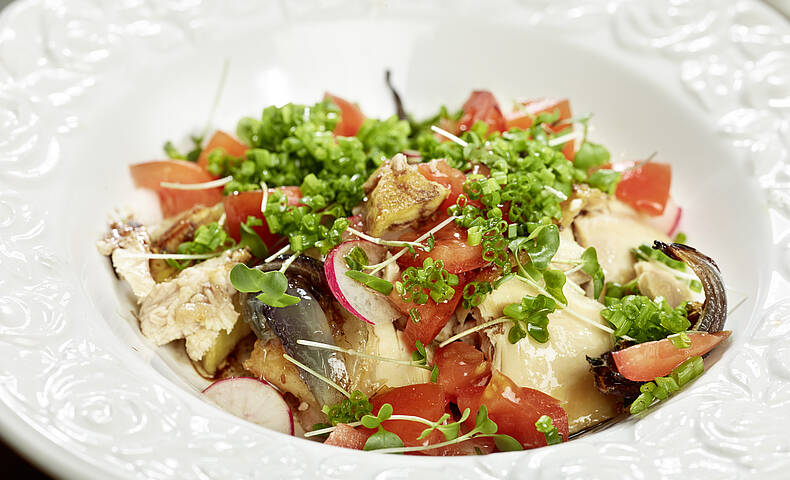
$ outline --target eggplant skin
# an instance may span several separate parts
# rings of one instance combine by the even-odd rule
[[[715,333],[723,330],[727,317],[727,298],[724,283],[719,269],[714,260],[690,246],[676,243],[669,244],[655,240],[653,248],[661,251],[673,259],[682,261],[692,269],[702,284],[705,295],[705,299],[697,320],[693,325],[692,330]],[[692,308],[696,311],[700,309]]]
[[[607,352],[599,357],[586,357],[594,377],[595,384],[599,391],[604,394],[622,398],[626,403],[630,403],[640,395],[640,388],[643,382],[636,382],[628,379],[621,375],[618,371],[611,352]]]

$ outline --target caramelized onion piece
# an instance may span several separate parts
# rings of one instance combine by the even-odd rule
[[[385,80],[388,87],[392,94],[396,109],[397,116],[401,120],[408,120],[408,116],[403,106],[401,98],[399,94],[393,85],[391,81],[391,71],[386,69],[385,76]]]
[[[673,243],[669,244],[655,240],[653,248],[661,251],[671,258],[682,261],[691,268],[700,280],[704,289],[705,299],[698,317],[691,330],[703,331],[714,333],[723,330],[727,315],[727,299],[724,284],[718,267],[712,259],[693,248],[683,244]]]
[[[640,387],[643,382],[637,382],[627,379],[618,371],[611,352],[607,352],[599,357],[587,357],[591,372],[593,373],[595,385],[601,393],[621,398],[628,404],[640,395]]]

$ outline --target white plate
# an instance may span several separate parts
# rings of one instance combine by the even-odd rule
[[[790,163],[790,25],[766,6],[750,1],[538,2],[499,2],[484,6],[476,2],[429,3],[421,1],[200,2],[196,0],[52,2],[16,2],[0,17],[0,392],[2,434],[53,475],[75,478],[412,478],[488,479],[493,478],[692,478],[779,477],[790,468]],[[736,334],[703,378],[645,417],[568,444],[523,453],[449,459],[362,454],[283,436],[240,421],[202,401],[193,378],[182,373],[172,355],[145,342],[128,312],[131,307],[106,262],[93,249],[109,211],[135,197],[124,165],[160,156],[162,142],[203,128],[224,58],[231,58],[230,76],[214,124],[231,129],[241,115],[256,115],[267,103],[312,102],[326,89],[356,100],[372,115],[393,112],[382,76],[389,66],[409,108],[425,114],[441,103],[459,104],[472,88],[492,88],[502,101],[518,96],[568,95],[576,112],[595,111],[593,136],[621,159],[643,158],[655,150],[675,171],[674,193],[686,212],[683,228],[693,243],[717,259],[732,290],[730,303],[748,297],[727,323]]]

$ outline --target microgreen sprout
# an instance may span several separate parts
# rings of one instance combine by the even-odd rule
[[[241,263],[236,265],[232,268],[229,276],[232,285],[240,292],[252,293],[261,292],[255,297],[261,302],[274,307],[286,307],[299,302],[300,298],[285,293],[288,287],[288,281],[283,272],[279,271],[262,272],[261,270],[250,268]]]

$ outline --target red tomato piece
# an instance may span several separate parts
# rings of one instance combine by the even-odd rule
[[[339,107],[341,111],[340,121],[335,128],[334,133],[339,136],[344,136],[348,137],[355,136],[364,122],[365,116],[361,111],[358,106],[342,98],[326,92],[323,99],[329,99]]]
[[[207,171],[208,163],[208,154],[220,147],[227,154],[236,157],[241,157],[245,156],[248,147],[233,137],[229,134],[222,131],[218,130],[213,135],[199,156],[197,163],[200,167]]]
[[[516,128],[524,130],[531,127],[536,116],[541,113],[552,113],[559,109],[559,117],[558,122],[572,118],[570,104],[568,99],[540,98],[520,102],[525,108],[513,112],[507,115],[506,120],[506,129]],[[574,154],[574,142],[567,142],[563,147],[562,151],[566,158],[572,161]],[[564,125],[558,126],[555,124],[549,128],[550,133],[569,133],[572,129],[572,125]]]
[[[446,401],[442,388],[438,385],[433,383],[427,383],[398,387],[378,395],[371,399],[374,414],[378,412],[382,404],[389,403],[393,408],[393,414],[418,416],[433,421],[437,420],[444,414]],[[385,429],[398,435],[406,446],[427,445],[433,443],[438,443],[445,440],[444,436],[436,430],[428,437],[421,440],[416,440],[427,426],[417,422],[402,420],[387,420],[382,425]]]
[[[462,107],[464,113],[459,123],[458,127],[461,133],[468,130],[478,121],[483,121],[489,125],[489,132],[503,132],[506,128],[505,119],[495,97],[490,91],[482,90],[473,91],[469,98]]]
[[[336,427],[330,434],[324,444],[359,450],[362,450],[366,442],[370,435],[370,433],[362,429],[356,429],[346,424],[340,423]]]
[[[161,182],[167,182],[189,184],[205,183],[214,180],[211,176],[196,164],[187,161],[171,160],[154,161],[135,164],[130,166],[130,172],[135,186],[153,190],[158,194],[161,210],[164,217],[169,217],[189,209],[196,205],[213,206],[222,200],[222,187],[197,190],[182,190],[165,188],[161,186]]]
[[[454,342],[438,350],[434,357],[434,362],[438,369],[438,383],[443,389],[448,400],[455,403],[459,389],[477,385],[491,374],[491,364],[485,360],[483,353],[472,346],[462,342]]]
[[[389,298],[395,307],[404,314],[408,314],[411,308],[415,308],[421,320],[416,323],[409,318],[404,333],[408,345],[413,347],[418,339],[425,345],[429,344],[441,330],[455,311],[457,306],[463,295],[463,289],[466,283],[465,275],[459,275],[459,284],[454,287],[455,295],[449,300],[438,304],[430,298],[422,306],[409,302],[404,302],[394,289]]]
[[[624,171],[615,193],[618,199],[630,205],[636,210],[651,216],[657,216],[663,213],[670,195],[671,177],[671,166],[667,164],[654,162],[638,163],[633,167]]]
[[[730,330],[714,333],[699,332],[688,334],[692,344],[687,348],[676,348],[670,339],[666,339],[638,344],[612,353],[617,369],[624,377],[634,381],[651,381],[657,377],[665,376],[685,361],[694,356],[700,356],[706,354],[731,335]]]
[[[565,441],[569,435],[567,414],[556,399],[537,390],[524,387],[520,388],[510,379],[498,371],[494,371],[491,380],[479,395],[474,395],[479,391],[472,387],[460,390],[458,397],[458,406],[461,411],[469,407],[472,413],[466,423],[470,426],[474,425],[475,416],[480,405],[486,405],[489,418],[497,424],[499,433],[509,435],[519,441],[525,449],[546,446],[545,434],[537,431],[535,424],[542,415],[548,415]]]
[[[474,270],[489,264],[482,257],[482,245],[470,246],[467,242],[467,231],[452,222],[434,235],[435,241],[434,248],[429,252],[418,250],[413,254],[408,253],[400,257],[397,261],[401,266],[421,268],[426,258],[431,258],[437,261],[442,259],[445,268],[451,273],[457,274]],[[412,241],[425,232],[415,232],[415,233],[403,236],[401,240]],[[441,222],[432,223],[433,226]],[[447,217],[441,217],[443,221]],[[428,231],[431,227],[423,230]]]
[[[456,203],[458,196],[464,193],[464,184],[466,180],[464,173],[459,170],[449,166],[443,158],[437,160],[433,160],[428,163],[423,163],[418,165],[418,171],[429,180],[436,182],[449,189],[451,191],[439,208],[440,213],[446,214],[448,208]]]
[[[543,98],[520,101],[524,108],[515,111],[507,115],[506,122],[507,129],[516,128],[524,130],[531,127],[536,116],[541,113],[552,113],[558,109],[560,114],[559,120],[565,120],[571,118],[571,111],[568,99]]]
[[[261,213],[262,191],[258,191],[236,192],[223,198],[226,216],[226,229],[231,237],[238,241],[240,240],[240,224],[245,222],[249,216],[263,218]],[[271,248],[279,239],[278,235],[270,233],[265,220],[262,225],[253,228],[267,246]],[[279,187],[276,189],[284,192],[288,200],[289,205],[299,205],[301,197],[301,192],[299,187],[293,186]],[[273,193],[275,189],[270,189],[269,194]]]

